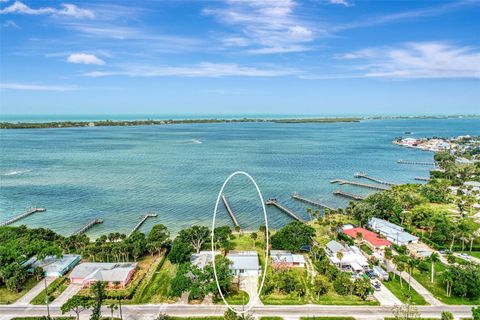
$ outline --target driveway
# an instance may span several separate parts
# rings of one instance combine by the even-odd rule
[[[81,290],[82,286],[81,284],[70,284],[62,293],[59,297],[52,302],[53,307],[54,306],[62,306],[66,301],[72,297]]]
[[[250,299],[247,305],[257,305],[261,304],[261,303],[260,299],[253,299],[256,297],[257,293],[258,284],[259,278],[257,275],[242,275],[240,278],[240,290],[244,291],[249,295],[249,299]]]
[[[30,302],[32,300],[45,289],[45,280],[43,279],[38,283],[28,292],[14,303],[16,305],[28,305]],[[46,283],[47,287],[57,278],[55,277],[47,277],[46,279]]]
[[[403,303],[387,288],[379,281],[381,285],[381,287],[379,291],[374,291],[373,295],[379,302],[381,306],[385,306],[383,305],[390,306],[399,305]]]
[[[422,285],[412,276],[411,279],[411,287],[415,289],[420,295],[422,295],[427,302],[428,303],[434,306],[443,306],[444,304],[433,296],[433,294],[429,291]],[[408,284],[409,278],[409,274],[406,272],[402,272],[401,275],[398,271],[395,273],[399,274]]]

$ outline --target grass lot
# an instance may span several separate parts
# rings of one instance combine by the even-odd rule
[[[442,283],[441,278],[441,273],[446,269],[445,265],[438,261],[435,265],[435,280],[433,284],[430,281],[430,273],[428,272],[422,273],[417,270],[413,271],[413,277],[419,282],[428,290],[438,299],[443,302],[447,304],[456,305],[458,304],[463,305],[480,305],[480,298],[472,300],[466,298],[453,296],[449,297],[446,296],[446,286]]]
[[[222,320],[225,318],[223,317],[170,317],[170,319],[175,320]]]
[[[301,317],[300,320],[355,320],[355,318],[353,317]]]
[[[51,283],[47,288],[50,298],[50,302],[59,297],[64,290],[68,287],[68,278],[65,276],[58,278]],[[41,305],[45,304],[46,292],[44,289],[43,291],[34,298],[31,302],[31,304],[36,305]]]
[[[260,317],[260,320],[283,320],[283,318],[281,317]]]
[[[324,245],[337,236],[332,230],[332,226],[336,226],[336,221],[339,221],[344,224],[347,223],[351,223],[355,224],[356,223],[351,216],[346,215],[342,214],[334,214],[328,216],[328,220],[324,220],[320,223],[317,221],[311,221],[307,223],[316,230],[316,235],[314,239],[321,245]]]
[[[390,277],[388,281],[383,281],[383,283],[398,299],[404,303],[408,303],[408,296],[410,296],[410,300],[411,304],[416,305],[426,305],[427,303],[424,298],[412,288],[409,292],[407,282],[402,280],[403,284],[403,288],[401,287],[400,282],[400,278],[398,275],[393,279],[393,273],[390,273]]]
[[[249,300],[249,295],[245,292],[240,290],[238,293],[234,294],[228,294],[225,298],[228,303],[228,304],[235,305],[239,305],[248,304]],[[223,299],[221,302],[223,303]]]
[[[11,304],[24,295],[37,284],[37,281],[32,277],[30,277],[25,284],[23,289],[19,292],[13,292],[4,287],[0,287],[0,304]]]
[[[140,286],[133,300],[136,303],[159,303],[168,301],[168,295],[170,288],[170,282],[176,273],[177,267],[170,262],[165,256],[149,269],[149,273]]]
[[[365,253],[369,255],[373,254],[373,252],[370,247],[369,247],[365,244],[361,244],[360,247],[360,249],[364,251]]]

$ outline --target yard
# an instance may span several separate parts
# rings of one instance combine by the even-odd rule
[[[412,276],[419,282],[428,290],[438,299],[443,302],[447,304],[456,305],[480,305],[480,298],[472,300],[466,298],[453,296],[449,297],[446,296],[446,287],[441,280],[441,274],[446,269],[445,265],[438,261],[435,265],[435,280],[433,284],[430,281],[430,272],[421,272],[415,269]]]
[[[161,258],[159,262],[151,267],[146,278],[143,281],[134,297],[133,302],[136,303],[156,303],[167,302],[169,301],[168,297],[171,279],[176,275],[177,267],[164,257]]]
[[[383,283],[398,299],[404,303],[408,303],[408,298],[410,298],[410,303],[414,305],[425,305],[427,304],[424,298],[419,294],[412,288],[408,291],[408,283],[402,280],[403,282],[403,289],[400,283],[400,276],[393,277],[393,273],[389,273],[389,281],[383,281]]]
[[[226,300],[228,304],[233,305],[244,305],[248,304],[249,300],[249,295],[245,292],[240,290],[238,293],[234,294],[227,294],[225,297]]]
[[[10,304],[14,302],[24,295],[38,283],[33,277],[30,277],[25,284],[23,289],[19,292],[13,292],[4,287],[0,287],[0,304]]]
[[[68,277],[64,276],[54,280],[47,288],[50,298],[50,302],[54,300],[59,297],[64,290],[68,287]],[[31,302],[31,304],[36,305],[41,305],[45,304],[46,292],[44,289],[43,291],[34,298]]]

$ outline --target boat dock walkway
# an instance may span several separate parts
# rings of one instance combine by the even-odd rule
[[[336,195],[341,196],[355,200],[362,200],[366,198],[366,196],[349,193],[339,190],[337,190],[333,192]]]
[[[99,218],[95,219],[94,219],[89,222],[81,228],[74,232],[72,235],[80,235],[84,233],[95,225],[100,224],[104,222],[102,219],[97,219]]]
[[[334,179],[336,180],[331,180],[330,183],[337,183],[341,185],[346,184],[364,187],[377,190],[387,190],[390,188],[386,186],[384,186],[376,185],[358,182],[351,181],[340,179]]]
[[[221,196],[221,197],[225,207],[233,222],[235,226],[236,227],[240,228],[240,226],[233,212],[233,211],[230,206],[227,199],[223,193]]]
[[[402,164],[406,164],[421,165],[430,166],[434,166],[437,165],[433,162],[429,162],[417,161],[405,160],[401,159],[397,161],[397,163]]]
[[[303,222],[304,220],[300,218],[292,211],[279,203],[276,198],[270,198],[272,199],[268,199],[265,203],[267,205],[272,205],[276,207],[280,210],[284,212],[296,220],[299,221]]]
[[[45,208],[41,208],[33,207],[28,210],[13,217],[7,220],[0,223],[0,226],[6,226],[11,224],[28,216],[33,214],[37,212],[45,212],[46,210]]]
[[[131,231],[128,236],[130,236],[131,235],[141,227],[145,221],[149,218],[157,217],[158,215],[155,213],[146,213],[148,214],[143,215],[140,221],[135,226]]]
[[[413,179],[420,181],[428,181],[431,179],[427,177],[416,177]]]
[[[320,202],[318,200],[314,200],[306,198],[305,198],[296,192],[292,194],[292,198],[296,200],[300,201],[313,205],[326,209],[328,209],[332,211],[335,211],[336,209]]]
[[[385,181],[369,176],[364,172],[358,172],[353,176],[357,178],[362,178],[367,179],[380,184],[391,186],[395,186],[397,184],[390,182]]]

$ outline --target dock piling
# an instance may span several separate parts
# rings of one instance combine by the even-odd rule
[[[397,184],[390,182],[385,181],[369,176],[364,172],[358,172],[356,173],[355,173],[354,177],[358,178],[362,178],[370,180],[377,183],[389,186],[394,186]]]
[[[141,219],[135,226],[131,231],[128,236],[129,236],[139,229],[148,218],[151,218],[159,216],[155,213],[148,213],[144,215],[143,215]]]
[[[90,221],[82,227],[73,233],[72,232],[72,236],[76,235],[80,235],[84,233],[95,225],[100,224],[104,222],[103,219],[101,219],[97,218]]]
[[[221,196],[221,197],[225,207],[233,222],[235,226],[236,227],[240,228],[240,225],[237,220],[233,212],[233,211],[230,206],[227,199],[223,193]]]
[[[340,179],[334,179],[336,180],[331,180],[330,183],[337,183],[341,185],[347,184],[350,185],[358,186],[372,189],[379,190],[388,190],[389,188],[388,186],[384,186],[378,185],[368,184],[359,182],[351,181]]]
[[[336,190],[335,192],[334,190],[334,195],[342,196],[348,198],[355,200],[362,200],[366,198],[366,196],[349,193],[345,192],[341,190]]]
[[[304,222],[304,220],[300,218],[292,211],[279,203],[276,198],[270,198],[272,199],[268,199],[265,203],[267,205],[272,205],[276,207],[282,211],[287,214],[291,217],[298,221]]]
[[[320,207],[325,209],[329,209],[331,211],[336,211],[336,209],[320,202],[321,201],[309,199],[302,196],[296,192],[292,194],[292,198],[299,201],[303,202]]]
[[[0,226],[6,226],[11,224],[28,216],[33,214],[37,212],[44,212],[47,210],[44,208],[33,207],[28,210],[13,217],[7,220],[0,223]]]

